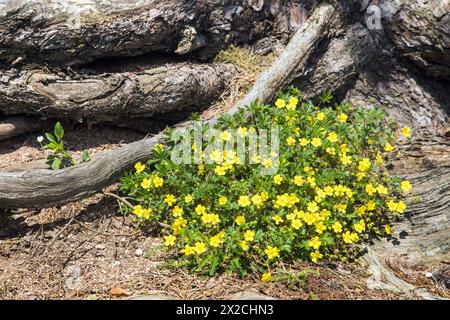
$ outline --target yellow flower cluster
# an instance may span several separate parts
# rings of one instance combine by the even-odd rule
[[[276,122],[280,127],[280,149],[264,157],[249,151],[246,156],[250,163],[241,163],[235,151],[211,149],[202,150],[202,146],[196,145],[191,148],[200,153],[202,158],[213,161],[192,165],[173,165],[166,151],[160,153],[161,161],[157,165],[136,163],[132,174],[123,179],[123,189],[138,203],[131,211],[140,220],[160,221],[170,225],[163,239],[165,247],[176,249],[193,268],[213,274],[214,270],[225,269],[235,272],[254,270],[256,266],[271,269],[280,263],[306,257],[314,263],[352,253],[356,250],[355,244],[366,240],[370,236],[386,236],[392,233],[390,224],[394,217],[406,211],[406,204],[399,197],[399,190],[408,193],[413,189],[409,181],[388,176],[382,166],[390,159],[390,153],[395,151],[390,128],[384,128],[379,110],[353,109],[348,105],[319,109],[308,102],[300,103],[296,94],[286,94],[275,100],[275,108],[255,104],[250,111],[255,115],[248,120],[239,114],[225,121],[229,126],[217,125],[220,140],[230,142],[233,138],[232,132],[246,139],[259,128],[266,128]],[[262,175],[262,169],[273,168],[275,159],[279,160],[278,172],[271,176]],[[261,277],[262,282],[272,281],[272,272],[266,272]],[[403,128],[399,130],[403,137],[411,138],[410,128]],[[164,145],[154,151],[164,151]]]

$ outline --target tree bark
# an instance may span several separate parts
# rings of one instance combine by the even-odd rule
[[[86,73],[77,73],[73,76],[46,71],[43,67],[19,72],[15,71],[4,72],[3,77],[9,80],[0,84],[0,111],[5,114],[28,114],[49,117],[69,118],[79,120],[87,118],[91,121],[114,121],[125,118],[149,117],[155,114],[195,107],[199,109],[208,105],[221,94],[236,70],[231,64],[204,64],[181,63],[177,64],[167,64],[137,72],[107,73],[90,75]]]
[[[36,1],[16,0],[0,4],[0,45],[0,59],[9,62],[20,60],[25,61],[69,65],[90,62],[98,58],[118,56],[134,56],[152,52],[174,53],[180,55],[192,54],[201,59],[211,59],[216,53],[232,44],[249,43],[266,36],[271,30],[281,33],[291,26],[295,26],[304,19],[302,10],[292,2],[282,1],[259,1],[231,0],[221,1],[213,0],[191,1],[163,0],[129,0],[125,1],[95,0],[83,5],[67,0],[44,0]],[[285,21],[276,31],[273,24],[283,17]]]

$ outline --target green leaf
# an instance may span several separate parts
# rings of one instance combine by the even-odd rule
[[[52,164],[51,167],[54,170],[59,170],[61,165],[61,158],[58,158],[54,159]]]
[[[54,137],[51,133],[45,133],[45,136],[47,139],[48,140],[51,142],[56,142],[55,138]]]
[[[83,151],[82,156],[83,161],[86,162],[90,160],[90,155],[88,151]]]
[[[63,138],[64,134],[64,130],[60,122],[57,122],[55,125],[54,129],[54,133],[58,140],[61,140]]]

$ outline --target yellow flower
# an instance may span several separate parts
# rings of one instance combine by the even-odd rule
[[[388,189],[384,186],[380,184],[380,185],[377,186],[377,192],[381,195],[387,195],[388,193]]]
[[[367,209],[368,211],[372,211],[375,209],[375,205],[376,206],[374,201],[372,200],[370,200],[367,204]]]
[[[370,183],[366,185],[365,190],[366,192],[369,196],[375,193],[378,190]]]
[[[219,136],[221,140],[228,141],[230,141],[232,138],[232,136],[230,132],[228,131],[222,131]]]
[[[327,147],[326,150],[327,153],[331,155],[335,155],[336,153],[336,152],[335,148],[331,147]]]
[[[338,212],[345,213],[347,208],[347,205],[345,204],[340,203],[340,204],[335,205],[334,207]]]
[[[201,241],[197,241],[194,246],[195,253],[197,253],[199,255],[205,252],[207,249],[206,244]]]
[[[319,112],[316,116],[316,119],[319,121],[321,121],[325,119],[325,114],[323,112]]]
[[[323,257],[323,255],[317,250],[310,253],[311,260],[312,262],[317,263],[317,261]]]
[[[280,185],[283,180],[283,177],[282,176],[277,174],[277,175],[274,176],[273,179],[275,185]]]
[[[269,282],[271,279],[271,273],[264,273],[261,278],[261,281],[264,282]]]
[[[377,164],[381,166],[383,163],[383,158],[381,154],[379,153],[377,153],[376,158],[375,160]]]
[[[228,200],[227,197],[223,196],[220,196],[218,200],[219,204],[219,205],[223,206],[223,205],[227,204]]]
[[[275,258],[279,257],[279,249],[275,247],[269,246],[268,245],[264,252],[268,257],[269,260],[275,259]]]
[[[144,209],[143,208],[141,205],[137,205],[133,207],[133,214],[140,218],[142,217],[142,213]]]
[[[169,207],[173,205],[176,201],[176,199],[174,195],[170,194],[166,195],[164,202],[168,204]]]
[[[328,196],[332,196],[334,191],[334,190],[332,186],[326,186],[324,189],[324,190],[327,195]]]
[[[406,208],[406,206],[404,202],[403,201],[399,201],[397,205],[397,212],[401,213],[405,213],[404,212]]]
[[[343,165],[347,165],[352,163],[351,159],[352,157],[348,155],[344,154],[342,154],[340,158],[340,160]]]
[[[292,228],[296,229],[297,230],[301,228],[302,227],[302,223],[300,219],[296,219],[292,220],[291,224]]]
[[[172,230],[173,230],[175,234],[179,234],[184,227],[186,226],[187,222],[187,220],[182,217],[179,217],[175,219],[172,225]]]
[[[359,161],[358,165],[358,169],[361,171],[365,171],[369,169],[370,169],[371,165],[371,163],[369,159],[368,158],[364,158],[360,161]]]
[[[189,203],[193,201],[193,199],[192,195],[186,195],[184,199],[185,201],[185,203]]]
[[[337,233],[341,233],[342,231],[342,224],[340,222],[336,222],[334,223],[333,223],[332,227],[334,232]]]
[[[349,244],[353,243],[352,237],[350,232],[348,231],[346,231],[342,236],[342,237],[344,241],[344,242]]]
[[[218,215],[216,214],[210,214],[204,213],[206,214],[203,214],[201,219],[204,224],[210,224],[214,226],[220,222],[220,219]]]
[[[324,209],[320,212],[320,216],[322,220],[324,220],[328,218],[331,214],[331,212],[329,210],[325,209]]]
[[[321,146],[322,142],[320,138],[315,137],[315,138],[312,139],[311,143],[315,148],[316,146],[316,148]]]
[[[301,176],[296,175],[293,179],[294,184],[298,186],[299,186],[303,185],[304,181],[304,178]]]
[[[296,104],[294,104],[290,102],[286,105],[286,109],[290,111],[292,111],[296,109]]]
[[[263,167],[268,168],[272,166],[272,160],[268,158],[268,159],[263,160],[262,163]]]
[[[345,113],[340,113],[342,114],[339,114],[337,118],[339,122],[344,123],[347,121],[348,117]]]
[[[153,183],[157,188],[163,186],[164,180],[164,179],[158,176],[155,176],[153,180]]]
[[[154,151],[159,152],[163,150],[164,150],[164,145],[162,144],[156,144],[153,148]]]
[[[151,185],[152,181],[150,179],[146,178],[145,177],[141,183],[141,187],[145,189],[149,189]]]
[[[356,175],[358,181],[360,181],[367,175],[363,172],[358,172]]]
[[[392,232],[390,226],[388,225],[385,226],[385,231],[387,235],[391,235]]]
[[[189,246],[191,245],[186,244],[184,248],[181,250],[180,251],[186,255],[184,256],[189,256],[195,253],[196,252],[194,248],[195,247]]]
[[[203,164],[199,164],[198,166],[198,170],[197,171],[199,175],[203,175],[204,173],[204,166]]]
[[[316,236],[317,237],[315,237],[308,242],[309,246],[317,250],[321,245],[321,242],[320,238]]]
[[[248,196],[240,196],[238,200],[238,204],[243,207],[246,207],[250,205],[251,204],[250,200]]]
[[[277,215],[275,215],[272,219],[274,220],[276,225],[280,225],[279,224],[284,222],[283,218],[281,216]]]
[[[394,151],[396,149],[389,143],[387,143],[384,147],[385,151],[390,152]]]
[[[225,233],[223,232],[220,233],[210,238],[209,244],[213,247],[218,247],[224,242],[223,238],[224,240]]]
[[[238,226],[239,226],[245,223],[246,220],[244,216],[240,215],[236,217],[235,221]]]
[[[219,176],[224,176],[226,174],[226,170],[224,166],[216,166],[215,171],[215,173]]]
[[[165,242],[164,240],[164,245],[170,247],[168,246],[173,246],[175,243],[176,237],[172,235],[167,235],[169,236],[164,236]]]
[[[264,191],[260,193],[261,198],[263,201],[267,201],[269,198],[269,196],[267,192]]]
[[[244,239],[249,242],[250,242],[254,240],[254,235],[255,235],[254,231],[250,230],[247,230],[244,234]]]
[[[320,222],[316,224],[316,231],[318,234],[322,234],[324,230],[325,231],[327,229],[323,222]]]
[[[137,174],[138,174],[145,170],[146,166],[141,163],[142,162],[137,162],[135,165],[135,169]]]
[[[356,209],[356,214],[357,212],[358,216],[362,217],[365,214],[366,208],[367,210],[366,206],[362,205],[364,206],[361,206]]]
[[[275,102],[275,106],[280,109],[284,108],[286,105],[286,101],[283,99],[277,99]]]
[[[205,206],[199,204],[199,205],[196,206],[195,211],[198,215],[202,215],[206,213],[206,209]]]
[[[242,250],[247,251],[249,247],[248,248],[248,244],[247,241],[243,240],[240,242],[240,248],[241,246]]]
[[[310,143],[309,142],[307,139],[303,138],[302,137],[299,141],[300,145],[302,146],[306,146]]]
[[[361,233],[366,230],[364,229],[366,228],[364,220],[360,220],[359,222],[353,225],[354,230],[359,233]]]
[[[287,144],[290,146],[294,146],[296,142],[295,138],[291,137],[288,137],[286,140]]]
[[[390,199],[387,203],[387,205],[390,211],[394,212],[397,211],[397,203],[391,199],[391,201]]]
[[[318,211],[319,209],[319,208],[316,202],[314,201],[307,203],[307,210],[310,212],[314,213]]]
[[[401,133],[404,137],[408,138],[411,137],[411,129],[407,127],[405,127],[401,129]]]
[[[263,200],[261,196],[257,194],[257,195],[252,196],[252,198],[251,199],[254,205],[259,208],[263,204]]]
[[[405,192],[410,192],[412,187],[411,186],[410,182],[406,180],[405,180],[401,182],[401,189]]]
[[[172,211],[174,217],[178,217],[182,215],[183,213],[183,209],[178,206],[175,206]]]
[[[247,130],[248,132],[247,128],[243,127],[240,127],[237,132],[240,137],[245,137],[247,134]]]
[[[330,132],[327,137],[328,141],[332,142],[333,143],[337,142],[338,140],[338,134],[337,136],[336,132]]]

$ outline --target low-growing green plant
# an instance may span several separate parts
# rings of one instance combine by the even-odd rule
[[[346,103],[329,106],[332,97],[328,93],[322,96],[319,107],[308,101],[301,101],[299,90],[292,89],[279,94],[274,106],[254,103],[246,110],[221,117],[213,127],[221,132],[217,139],[229,142],[236,138],[229,133],[235,130],[237,138],[248,139],[252,133],[278,126],[280,143],[278,154],[270,153],[265,157],[247,152],[244,157],[253,161],[242,161],[234,151],[213,149],[214,139],[200,145],[193,144],[191,157],[199,153],[202,160],[210,159],[212,163],[196,163],[177,164],[170,156],[181,139],[171,137],[172,130],[167,130],[167,144],[154,146],[153,158],[146,163],[137,163],[133,172],[126,173],[121,180],[120,190],[134,200],[134,208],[123,208],[134,215],[145,227],[154,228],[164,223],[170,226],[162,230],[166,248],[173,251],[181,265],[196,271],[212,275],[223,271],[244,275],[249,272],[264,273],[261,280],[270,281],[273,272],[281,263],[292,263],[300,260],[318,263],[323,260],[334,260],[354,256],[357,252],[357,244],[374,237],[382,237],[391,234],[391,223],[398,214],[404,213],[406,206],[401,199],[402,193],[411,191],[411,183],[389,175],[383,166],[390,153],[394,153],[395,124],[384,124],[385,115],[380,109],[356,108]],[[279,171],[272,175],[264,174],[264,170],[272,166],[277,158]],[[410,128],[402,128],[402,135],[409,137]],[[190,137],[194,138],[194,129],[188,129]],[[209,126],[202,125],[201,129],[204,133]]]
[[[76,164],[73,158],[71,153],[65,148],[65,144],[63,139],[64,135],[64,129],[60,122],[57,122],[54,127],[53,134],[48,132],[43,135],[45,136],[40,136],[36,139],[44,149],[51,150],[52,153],[47,156],[46,160],[53,170],[57,170],[61,168],[71,166]],[[90,156],[87,151],[83,151],[82,156],[82,161],[90,161]]]

